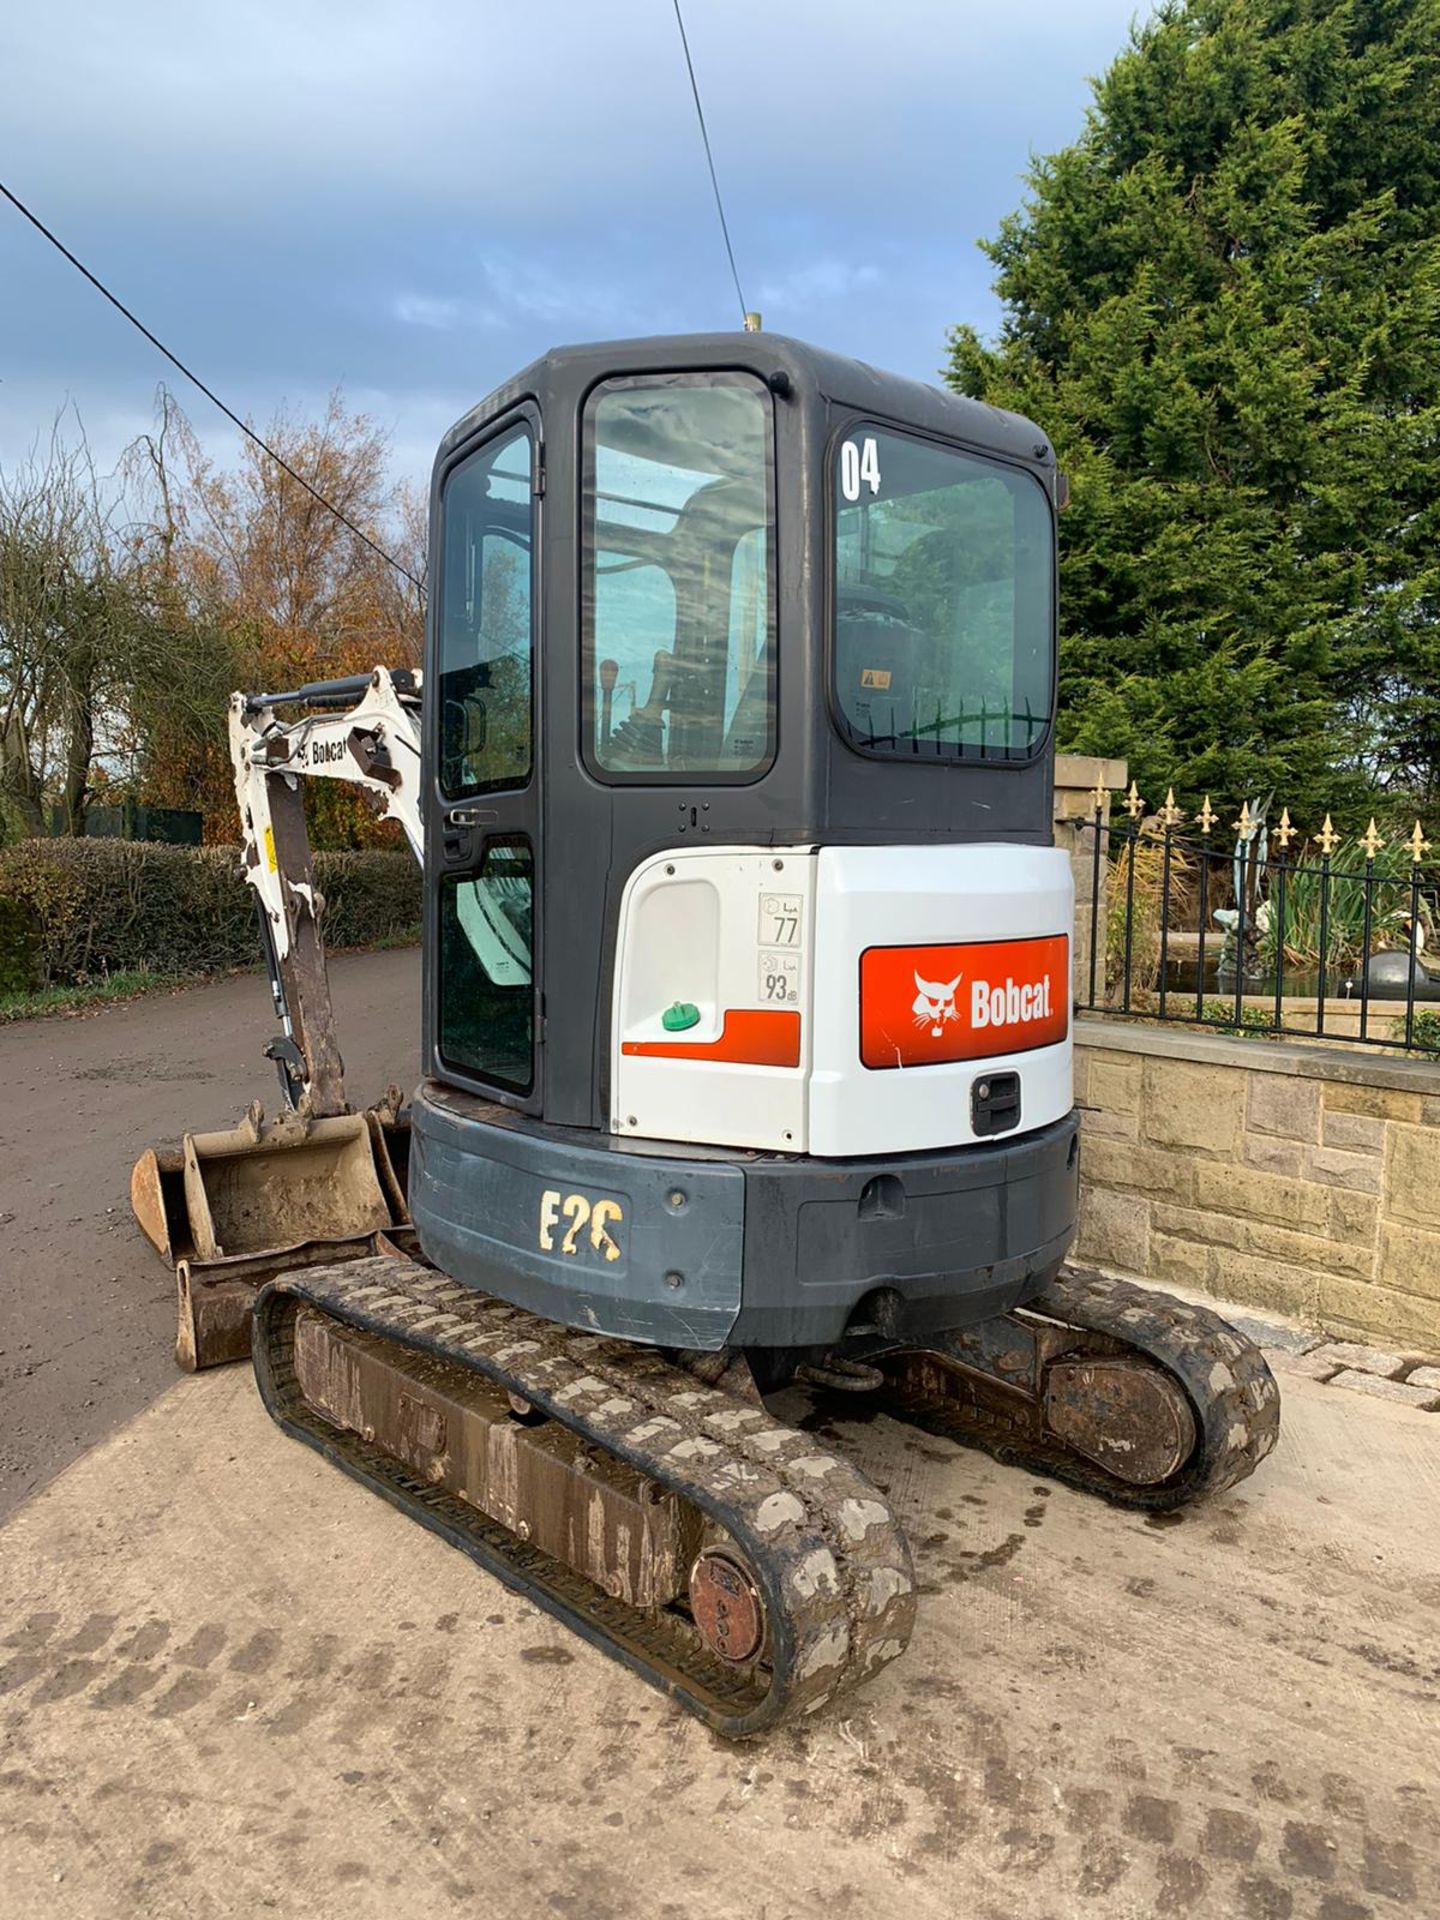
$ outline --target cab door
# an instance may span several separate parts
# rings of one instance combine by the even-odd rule
[[[426,1056],[432,1077],[530,1111],[540,1111],[541,954],[539,764],[539,415],[532,406],[511,411],[460,452],[441,477],[433,535],[437,543],[425,697],[427,758],[426,911]]]

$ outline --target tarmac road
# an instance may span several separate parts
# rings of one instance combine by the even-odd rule
[[[70,1018],[53,1016],[0,1028],[0,1520],[64,1466],[174,1383],[174,1281],[133,1223],[128,1201],[130,1167],[144,1146],[178,1139],[181,1132],[231,1125],[253,1098],[278,1105],[276,1073],[261,1051],[276,1027],[266,983],[257,973]],[[418,948],[332,957],[331,977],[351,1098],[362,1105],[394,1082],[408,1090],[418,1077],[420,972]]]

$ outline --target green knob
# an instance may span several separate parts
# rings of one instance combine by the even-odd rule
[[[699,1023],[701,1017],[698,1007],[691,1003],[677,1001],[662,1014],[662,1025],[667,1032],[680,1032],[692,1028]]]

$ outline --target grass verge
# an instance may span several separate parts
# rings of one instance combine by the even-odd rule
[[[0,995],[0,1024],[46,1015],[78,1014],[112,1004],[133,1000],[145,995],[198,984],[215,975],[161,973],[148,970],[116,972],[102,980],[81,986],[54,986],[27,992]]]
[[[161,972],[145,969],[117,972],[85,986],[54,986],[23,993],[0,994],[0,1024],[52,1015],[79,1015],[153,994],[202,985],[239,974],[260,972],[258,965],[207,972]],[[396,950],[418,944],[419,929],[410,932],[382,937],[364,947],[330,949],[331,954]]]

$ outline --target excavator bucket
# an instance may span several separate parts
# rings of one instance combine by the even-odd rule
[[[234,1128],[185,1135],[179,1147],[148,1148],[135,1163],[131,1180],[131,1205],[141,1229],[176,1272],[178,1293],[177,1361],[190,1372],[249,1356],[252,1305],[259,1288],[282,1271],[396,1250],[411,1252],[415,1244],[406,1201],[409,1135],[408,1116],[396,1096],[365,1112],[306,1119],[292,1110],[267,1123],[257,1102]]]

